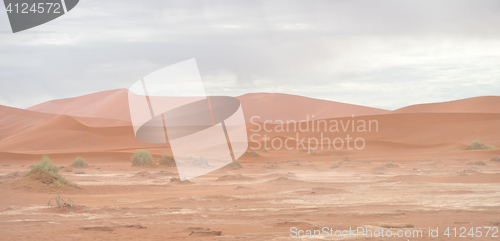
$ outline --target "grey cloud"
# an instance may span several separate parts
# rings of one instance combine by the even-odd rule
[[[239,95],[250,92],[282,92],[357,104],[393,109],[410,104],[447,100],[500,93],[500,74],[494,66],[500,63],[500,28],[500,2],[496,1],[159,1],[94,1],[82,1],[69,14],[37,28],[16,34],[9,34],[8,21],[4,12],[0,14],[0,80],[2,84],[0,91],[0,104],[22,107],[27,107],[50,99],[67,97],[115,88],[126,88],[143,76],[164,66],[196,57],[209,94]]]

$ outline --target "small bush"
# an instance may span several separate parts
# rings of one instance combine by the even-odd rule
[[[169,167],[174,167],[175,165],[175,159],[168,153],[164,153],[159,163],[161,165],[165,165]]]
[[[473,141],[471,145],[466,148],[465,150],[475,150],[488,149],[488,147],[481,142],[477,141],[479,140],[474,140],[476,141]]]
[[[225,167],[231,168],[236,170],[239,169],[243,168],[243,167],[240,162],[241,161],[234,161],[232,162]]]
[[[25,177],[33,178],[47,184],[50,184],[56,187],[61,187],[67,184],[71,183],[58,173],[59,169],[57,166],[55,166],[48,156],[44,155],[42,158],[41,162],[35,165],[32,165],[31,170],[26,173]]]
[[[389,163],[387,163],[383,165],[381,165],[381,167],[386,168],[399,168],[399,165],[388,162]]]
[[[82,157],[77,157],[73,163],[72,162],[71,166],[76,167],[88,167],[88,165]]]
[[[490,159],[490,161],[496,162],[500,162],[500,158],[494,158]]]
[[[192,160],[192,165],[204,167],[208,167],[211,165],[209,165],[207,160],[203,157],[201,156],[198,158],[194,158],[193,162]]]
[[[315,156],[319,156],[318,155],[315,151],[310,151],[310,154]]]
[[[131,158],[132,166],[150,167],[155,166],[155,163],[153,162],[153,158],[149,151],[145,150],[138,150],[140,151],[136,151]]]
[[[471,162],[467,163],[467,165],[486,165],[483,161],[479,160],[481,161]]]
[[[335,169],[341,167],[337,164],[333,164],[330,168],[331,169]]]
[[[245,154],[247,154],[253,157],[257,157],[261,155],[256,151],[246,151]]]
[[[261,150],[264,152],[268,152],[268,150],[266,149]]]

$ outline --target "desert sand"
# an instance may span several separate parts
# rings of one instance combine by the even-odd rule
[[[392,111],[283,94],[249,94],[239,97],[245,114],[249,137],[253,135],[249,150],[258,152],[259,156],[245,154],[238,160],[242,167],[238,169],[227,167],[184,182],[171,179],[178,176],[176,167],[157,166],[148,168],[130,166],[130,157],[136,150],[147,149],[157,158],[171,150],[167,144],[150,144],[137,141],[130,125],[125,90],[113,90],[73,98],[51,101],[25,109],[0,106],[0,217],[2,231],[1,240],[292,240],[290,229],[314,230],[326,227],[342,230],[359,227],[375,230],[422,230],[423,239],[455,240],[443,235],[445,228],[500,227],[500,162],[491,159],[500,157],[500,149],[464,150],[476,139],[490,146],[500,148],[500,96],[483,97],[440,103],[411,106]],[[310,130],[297,134],[292,125],[281,125],[275,120],[302,120],[309,116],[315,115],[309,124],[323,120],[328,123],[357,123],[377,120],[377,130],[361,131],[348,127],[337,132]],[[347,135],[366,140],[364,149],[329,149],[327,145],[318,145],[313,154],[305,148],[270,148],[263,152],[266,141],[277,139],[295,144],[303,138],[305,146],[315,146],[312,140],[346,138]],[[57,188],[22,176],[46,153],[60,169],[59,173],[76,185]],[[414,240],[414,238],[379,238],[362,236],[346,238],[304,238],[331,240]],[[71,206],[57,208],[53,199],[57,195],[72,199]],[[69,166],[78,155],[84,157],[90,167],[78,168]],[[250,117],[259,115],[262,120],[272,120],[265,131],[261,122],[250,124]],[[441,230],[439,238],[428,238],[429,228]],[[471,240],[477,238],[468,236],[459,240]]]

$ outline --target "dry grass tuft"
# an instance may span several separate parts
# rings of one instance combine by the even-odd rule
[[[164,153],[161,160],[160,159],[159,165],[165,165],[169,167],[173,167],[176,166],[175,161],[175,159],[168,153]]]
[[[77,157],[73,163],[72,162],[71,166],[76,167],[88,167],[88,165],[85,161],[85,159],[81,157]]]
[[[55,166],[48,156],[44,155],[42,158],[41,162],[37,164],[32,166],[30,171],[25,174],[25,177],[31,178],[43,182],[41,183],[49,184],[56,187],[61,187],[68,184],[72,184],[70,182],[58,173],[59,169],[57,166]]]
[[[156,165],[155,164],[153,160],[153,158],[150,152],[146,150],[138,150],[140,151],[136,151],[131,158],[132,166],[148,167],[152,167]]]

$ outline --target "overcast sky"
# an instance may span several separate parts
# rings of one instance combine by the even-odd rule
[[[76,96],[109,89],[127,88],[142,77],[160,68],[195,57],[208,94],[237,96],[245,93],[264,92],[286,93],[388,109],[395,109],[412,104],[445,101],[500,93],[500,1],[493,0],[407,1],[234,1],[105,0],[82,0],[73,10],[54,21],[13,35],[5,11],[0,11],[0,104],[24,108],[52,99]]]

